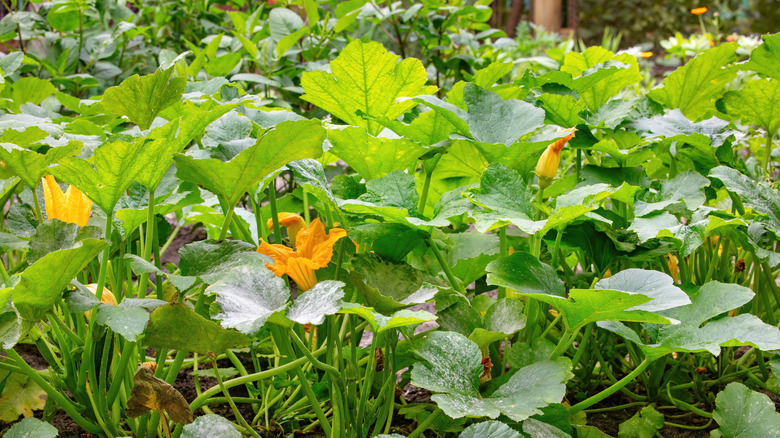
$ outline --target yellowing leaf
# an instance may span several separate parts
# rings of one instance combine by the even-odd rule
[[[159,413],[166,412],[172,421],[182,424],[188,424],[193,422],[193,414],[185,398],[175,388],[164,381],[154,376],[154,371],[142,364],[134,375],[134,383],[127,404],[126,414],[133,419],[152,410]]]
[[[7,378],[5,382],[5,386],[0,397],[0,420],[7,422],[13,422],[21,416],[30,417],[33,415],[33,411],[43,409],[45,405],[47,397],[45,392],[27,376],[19,373],[10,373],[6,371],[0,371],[0,381]]]

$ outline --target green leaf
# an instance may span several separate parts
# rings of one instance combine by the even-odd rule
[[[13,144],[14,138],[8,134],[16,132],[8,128],[0,138],[0,159],[8,165],[22,180],[28,187],[34,188],[40,183],[41,179],[48,171],[48,167],[53,164],[58,162],[64,158],[78,154],[81,150],[82,143],[75,141],[69,141],[67,145],[50,148],[45,153],[41,153]],[[37,128],[28,128],[26,132],[38,130],[42,135],[41,139],[46,136],[45,132],[41,131]]]
[[[41,319],[51,310],[52,306],[60,301],[63,290],[78,273],[105,248],[106,242],[94,239],[86,239],[81,241],[81,245],[71,249],[65,249],[52,252],[39,259],[24,271],[21,275],[19,283],[13,288],[13,301],[16,308],[22,318],[36,322]]]
[[[780,193],[771,185],[764,181],[756,182],[734,169],[724,166],[718,166],[710,171],[710,176],[719,179],[726,187],[730,191],[740,196],[744,205],[754,210],[759,213],[767,216],[768,220],[766,224],[775,234],[780,234]]]
[[[666,145],[675,142],[717,147],[722,145],[729,136],[734,135],[736,131],[728,129],[729,123],[716,117],[711,118],[695,123],[685,117],[679,109],[672,109],[662,115],[658,115],[648,118],[641,118],[635,121],[633,125],[642,137],[649,139],[663,141]]]
[[[412,267],[406,263],[386,260],[374,254],[357,254],[352,259],[352,264],[354,271],[350,278],[369,306],[375,307],[379,313],[388,313],[414,304],[426,302],[434,296],[438,290],[433,284],[437,281],[430,276]]]
[[[406,58],[398,63],[398,56],[390,54],[381,44],[376,42],[364,43],[359,40],[354,40],[346,46],[336,59],[330,62],[330,72],[322,71],[305,72],[302,76],[301,84],[305,92],[301,98],[319,107],[349,124],[365,128],[372,135],[378,135],[383,126],[370,118],[395,119],[415,106],[415,102],[407,101],[396,103],[400,97],[434,93],[436,87],[425,86],[427,79],[425,68],[417,58]]]
[[[323,202],[329,201],[332,206],[336,206],[336,200],[334,195],[327,180],[323,166],[316,160],[307,158],[290,162],[287,166],[292,170],[295,176],[295,182],[300,186],[306,188],[307,192],[314,195]]]
[[[9,99],[2,103],[11,113],[19,113],[21,104],[30,103],[35,105],[39,105],[48,97],[55,93],[56,89],[49,80],[40,79],[36,77],[28,76],[20,79],[10,84],[7,84],[0,94],[4,98]]]
[[[537,99],[546,113],[545,121],[567,128],[571,128],[584,122],[579,115],[585,108],[585,103],[576,99],[570,95],[548,94],[542,94]]]
[[[139,225],[146,222],[148,211],[148,191],[144,188],[138,190],[132,186],[127,190],[133,195],[134,199],[130,202],[122,203],[126,198],[121,198],[115,211],[115,217],[119,220],[126,236],[130,234],[137,229]],[[195,191],[174,193],[156,197],[153,209],[155,216],[164,216],[170,213],[178,211],[185,207],[202,203],[203,202],[197,190]],[[132,202],[132,206],[129,205]]]
[[[275,8],[270,11],[268,24],[271,35],[274,41],[278,42],[284,37],[296,32],[304,26],[304,22],[300,16],[291,10],[284,8]]]
[[[780,72],[777,67],[780,63],[780,32],[772,35],[766,35],[762,36],[763,42],[760,46],[753,50],[750,56],[750,60],[741,67],[745,69],[751,70],[771,78],[780,79]]]
[[[28,262],[33,263],[47,254],[57,250],[75,248],[81,240],[88,238],[99,239],[103,233],[98,227],[80,227],[76,224],[67,223],[57,220],[49,220],[37,226],[36,233],[29,239],[30,249],[28,256]]]
[[[450,103],[445,102],[433,96],[417,96],[411,100],[428,106],[440,114],[457,128],[459,133],[482,143],[510,145],[515,143],[523,136],[542,126],[544,122],[545,111],[526,102],[515,99],[503,100],[498,94],[468,82],[464,87],[463,96],[468,111],[465,111]]]
[[[719,114],[714,102],[725,94],[725,84],[731,81],[736,75],[736,69],[729,65],[736,60],[735,52],[738,47],[737,43],[726,43],[710,49],[699,55],[691,61],[680,67],[664,79],[663,87],[654,89],[647,93],[649,97],[667,108],[679,108],[684,115],[690,119],[697,121]]]
[[[388,316],[383,315],[374,311],[373,307],[367,307],[353,303],[344,303],[339,313],[348,314],[354,314],[359,316],[368,322],[373,333],[380,334],[392,329],[420,324],[426,322],[435,320],[436,316],[426,311],[420,311],[400,310]]]
[[[483,371],[482,355],[477,345],[462,335],[454,332],[443,332],[437,331],[428,335],[427,339],[414,349],[421,361],[414,364],[411,374],[412,384],[436,392],[431,398],[449,416],[453,418],[487,416],[493,419],[503,414],[515,421],[522,421],[534,415],[543,413],[539,410],[551,403],[559,403],[565,394],[565,382],[568,378],[570,365],[566,359],[556,362],[546,361],[533,364],[517,371],[512,377],[489,396],[481,396],[479,389],[479,378]]]
[[[521,437],[520,433],[512,429],[505,424],[499,421],[487,421],[474,424],[463,430],[463,431],[459,436],[459,438],[519,438]]]
[[[142,137],[129,142],[119,139],[108,142],[96,148],[92,157],[86,160],[78,157],[69,157],[62,160],[50,170],[60,180],[76,186],[107,214],[112,214],[114,207],[139,173],[143,170],[146,163],[156,158],[154,151],[145,149],[145,142]]]
[[[145,161],[142,171],[137,175],[136,180],[147,188],[156,188],[173,163],[175,153],[180,152],[203,132],[204,128],[240,104],[234,103],[209,107],[205,105],[199,107],[188,101],[177,112],[177,117],[165,125],[152,130],[147,137],[148,141],[145,147],[147,152],[152,152],[154,159]]]
[[[406,210],[408,215],[415,215],[417,211],[417,207],[419,200],[419,196],[416,189],[416,182],[414,177],[403,171],[396,170],[380,178],[368,181],[366,184],[366,192],[358,198],[360,201],[367,202],[380,206],[393,207]]]
[[[522,311],[524,307],[522,301],[516,298],[503,298],[497,300],[488,310],[484,317],[484,328],[489,331],[501,333],[505,335],[511,335],[522,329],[526,326],[526,318]]]
[[[228,349],[247,345],[251,341],[248,337],[236,331],[223,329],[219,324],[204,318],[183,304],[173,304],[160,307],[152,313],[146,330],[145,341],[150,348],[173,349],[202,354],[213,353],[218,354]]]
[[[319,282],[312,288],[304,293],[300,294],[287,311],[286,317],[295,322],[302,324],[308,324],[319,325],[323,323],[325,316],[337,313],[341,308],[341,300],[344,296],[344,283],[338,281],[328,280]]]
[[[707,178],[696,172],[691,170],[677,174],[673,179],[665,180],[661,183],[661,188],[655,195],[635,203],[635,217],[643,217],[655,212],[663,210],[672,205],[682,202],[687,210],[694,211],[703,205],[706,199],[703,189],[709,186],[710,182]]]
[[[567,52],[560,71],[568,73],[574,78],[569,84],[565,84],[578,92],[581,100],[592,110],[596,110],[624,88],[640,81],[642,77],[636,58],[628,53],[615,55],[611,52],[599,46],[593,46],[581,53],[574,51]]]
[[[183,438],[221,437],[222,438],[240,438],[243,436],[236,428],[233,423],[221,416],[213,414],[208,414],[195,418],[193,423],[184,426],[181,436]]]
[[[133,75],[126,79],[119,85],[106,90],[102,98],[102,104],[106,111],[119,116],[126,116],[142,130],[148,129],[160,112],[169,106],[180,101],[186,85],[186,78],[171,77],[175,69],[173,64],[166,69],[159,69],[152,74],[143,76]]]
[[[0,420],[9,423],[15,421],[21,416],[33,416],[33,411],[43,409],[46,403],[47,396],[45,391],[43,390],[31,379],[27,375],[19,373],[11,373],[7,371],[0,371],[0,381],[4,381],[4,387],[0,396]],[[31,437],[36,435],[25,435]],[[44,427],[41,431],[45,431]]]
[[[15,424],[8,430],[4,436],[7,438],[53,438],[58,436],[59,434],[58,430],[50,424],[33,417],[29,418],[26,418]]]
[[[690,304],[691,301],[687,294],[675,285],[673,278],[659,271],[636,269],[626,269],[610,277],[599,280],[595,285],[595,289],[607,289],[630,293],[638,293],[654,299],[650,302],[637,306],[631,310],[643,310],[654,312]]]
[[[177,176],[183,180],[201,185],[224,199],[229,205],[234,206],[247,190],[267,175],[292,161],[304,158],[319,157],[322,153],[322,143],[325,138],[325,131],[318,120],[282,122],[265,134],[252,146],[244,150],[227,163],[213,158],[205,158],[197,159],[187,155],[176,154]]]
[[[550,266],[541,262],[539,258],[525,252],[516,252],[508,256],[500,258],[488,264],[486,269],[488,273],[487,280],[488,284],[498,285],[510,288],[524,294],[545,295],[564,297],[566,292],[565,286],[558,276],[555,270]]]
[[[651,438],[655,437],[658,430],[664,426],[664,415],[655,410],[652,406],[646,406],[639,412],[629,419],[620,424],[618,438]]]
[[[774,136],[780,129],[780,116],[774,109],[780,106],[780,79],[757,79],[748,82],[741,90],[728,92],[724,95],[723,100],[726,106],[727,113],[745,123],[757,125],[766,129],[770,137]]]
[[[475,204],[489,211],[472,211],[471,215],[476,219],[476,227],[481,232],[486,232],[492,229],[511,223],[516,224],[530,222],[534,212],[532,203],[533,199],[533,194],[520,174],[499,163],[492,163],[482,174],[479,187],[475,187],[464,191],[464,195]]]
[[[425,234],[416,229],[401,223],[390,222],[386,223],[368,223],[352,226],[349,230],[349,236],[357,245],[365,245],[365,248],[373,253],[391,261],[402,261],[407,254],[425,241]]]
[[[97,316],[97,322],[110,328],[115,332],[121,335],[129,341],[134,342],[144,331],[145,326],[149,319],[149,314],[146,309],[152,310],[168,303],[162,300],[140,299],[125,299],[118,305],[100,304]]]
[[[332,144],[332,148],[328,152],[343,160],[367,181],[381,177],[397,170],[409,169],[416,165],[419,157],[425,153],[425,149],[418,144],[404,138],[393,138],[375,137],[369,134],[365,129],[358,127],[348,127],[343,129],[332,129],[328,131],[328,139]]]
[[[720,427],[710,433],[713,438],[740,438],[777,436],[780,432],[780,413],[776,412],[775,405],[767,395],[753,391],[739,382],[731,382],[716,397],[716,407],[713,413],[713,418]]]
[[[261,263],[254,264],[235,267],[226,275],[206,289],[206,293],[217,296],[215,302],[219,307],[219,312],[214,316],[224,328],[233,328],[245,334],[254,335],[261,329],[270,316],[285,309],[291,292],[282,278],[278,277]]]
[[[649,336],[649,342],[645,343],[631,328],[619,322],[598,322],[599,327],[612,331],[640,346],[649,358],[657,358],[673,352],[690,352],[707,351],[716,356],[720,354],[720,346],[731,346],[750,345],[767,351],[780,348],[780,330],[764,323],[754,315],[742,314],[735,317],[715,318],[750,301],[754,295],[752,291],[739,285],[710,282],[704,285],[697,291],[690,294],[691,304],[658,312],[661,316],[680,321],[680,324],[663,326],[643,324]]]

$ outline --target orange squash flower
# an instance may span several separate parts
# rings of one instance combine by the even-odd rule
[[[299,215],[294,213],[284,212],[280,212],[278,215],[278,221],[281,226],[285,227],[292,246],[295,247],[297,234],[301,229],[305,228],[305,220]],[[267,227],[269,230],[273,230],[273,219],[269,219],[267,222]]]
[[[346,230],[339,228],[332,228],[328,234],[319,218],[311,222],[309,226],[298,231],[295,239],[296,245],[295,250],[280,244],[270,244],[261,240],[257,252],[269,256],[274,260],[274,264],[265,264],[276,276],[280,277],[286,274],[296,283],[301,292],[311,289],[317,282],[315,271],[328,265],[333,255],[333,247],[338,240],[346,236]]]
[[[101,297],[101,301],[103,304],[114,305],[114,306],[119,305],[115,296],[111,291],[104,287]],[[86,284],[85,287],[95,295],[97,291],[97,283]],[[91,318],[91,309],[84,312],[84,317],[88,320]]]
[[[651,51],[646,51],[641,53],[641,57],[647,59],[647,58],[651,58],[653,56],[653,52]]]
[[[699,7],[697,8],[691,9],[690,13],[691,12],[694,15],[701,15],[707,12],[709,8],[705,7]]]
[[[65,222],[78,224],[80,226],[86,226],[91,212],[92,201],[78,189],[70,185],[64,194],[53,176],[49,175],[42,180],[46,212],[49,219],[58,219]]]
[[[679,283],[679,274],[678,263],[676,257],[669,252],[666,256],[668,260],[668,266],[670,270],[671,275],[675,283]]]
[[[557,173],[560,161],[560,154],[565,144],[575,136],[576,128],[571,128],[569,134],[557,140],[548,146],[539,159],[536,167],[535,172],[539,179],[540,187],[546,188]]]

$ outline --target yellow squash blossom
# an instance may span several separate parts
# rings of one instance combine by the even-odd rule
[[[346,231],[339,228],[332,228],[328,234],[318,217],[307,227],[300,230],[295,237],[296,246],[294,250],[283,245],[271,244],[261,240],[257,252],[269,256],[274,260],[274,264],[265,264],[278,278],[286,274],[297,284],[300,291],[306,291],[312,288],[317,282],[315,271],[328,265],[333,255],[333,247],[338,240],[346,236]]]
[[[101,297],[101,302],[105,304],[117,306],[118,304],[117,300],[115,296],[111,291],[104,287]],[[86,284],[85,287],[95,295],[97,291],[97,283]],[[91,317],[91,309],[84,312],[85,317],[88,321]]]
[[[49,175],[42,180],[46,212],[49,219],[58,219],[65,222],[78,224],[80,226],[86,226],[90,215],[92,205],[92,201],[78,189],[70,185],[64,194],[53,176]]]
[[[571,128],[569,134],[561,138],[550,144],[540,157],[537,164],[535,172],[539,179],[540,187],[546,188],[555,177],[557,173],[560,160],[560,154],[565,144],[575,136],[576,128]]]
[[[297,233],[305,227],[305,220],[299,215],[294,213],[284,212],[278,213],[278,221],[281,226],[285,227],[292,246],[295,247]],[[273,230],[273,219],[269,219],[267,222],[267,227],[269,230]]]
[[[653,56],[653,52],[651,51],[646,51],[641,53],[641,57],[647,59],[647,58],[651,58]]]
[[[679,283],[679,273],[677,260],[673,254],[669,253],[666,256],[668,260],[668,266],[672,277],[675,283]]]
[[[705,7],[699,7],[697,8],[691,9],[690,13],[691,12],[694,15],[701,15],[707,12],[709,8]]]

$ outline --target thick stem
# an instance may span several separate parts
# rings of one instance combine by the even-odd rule
[[[41,211],[39,197],[37,193],[37,186],[32,189],[33,198],[34,202],[34,211],[39,222],[39,223],[43,223],[44,219]]]
[[[500,250],[499,254],[502,258],[508,256],[508,248],[506,232],[506,226],[499,227],[499,242]],[[497,298],[501,299],[506,297],[506,288],[502,286],[498,288],[498,293]]]
[[[273,223],[274,244],[281,244],[282,242],[281,233],[278,216],[277,200],[276,195],[275,185],[275,181],[272,181],[268,188],[269,198],[269,202],[271,210],[271,214]],[[332,226],[332,222],[328,225]]]
[[[466,295],[466,291],[464,287],[458,279],[454,275],[449,265],[448,265],[438,247],[431,237],[429,236],[427,241],[428,245],[433,251],[435,256],[446,276],[452,287],[457,291],[465,296]]]
[[[218,240],[218,241],[222,241],[226,238],[228,229],[229,229],[230,225],[234,212],[234,206],[230,206],[225,216],[224,220]]]
[[[155,197],[155,190],[149,190],[149,197],[148,199],[145,241],[143,256],[143,261],[149,261],[152,253],[152,247],[151,243],[154,236],[154,209],[155,205],[154,201]],[[138,288],[138,296],[142,298],[146,296],[146,292],[149,273],[143,273],[139,279]]]
[[[575,414],[587,408],[600,402],[624,387],[631,382],[643,372],[652,361],[646,357],[633,371],[614,384],[604,390],[569,408],[569,412],[570,416]]]

